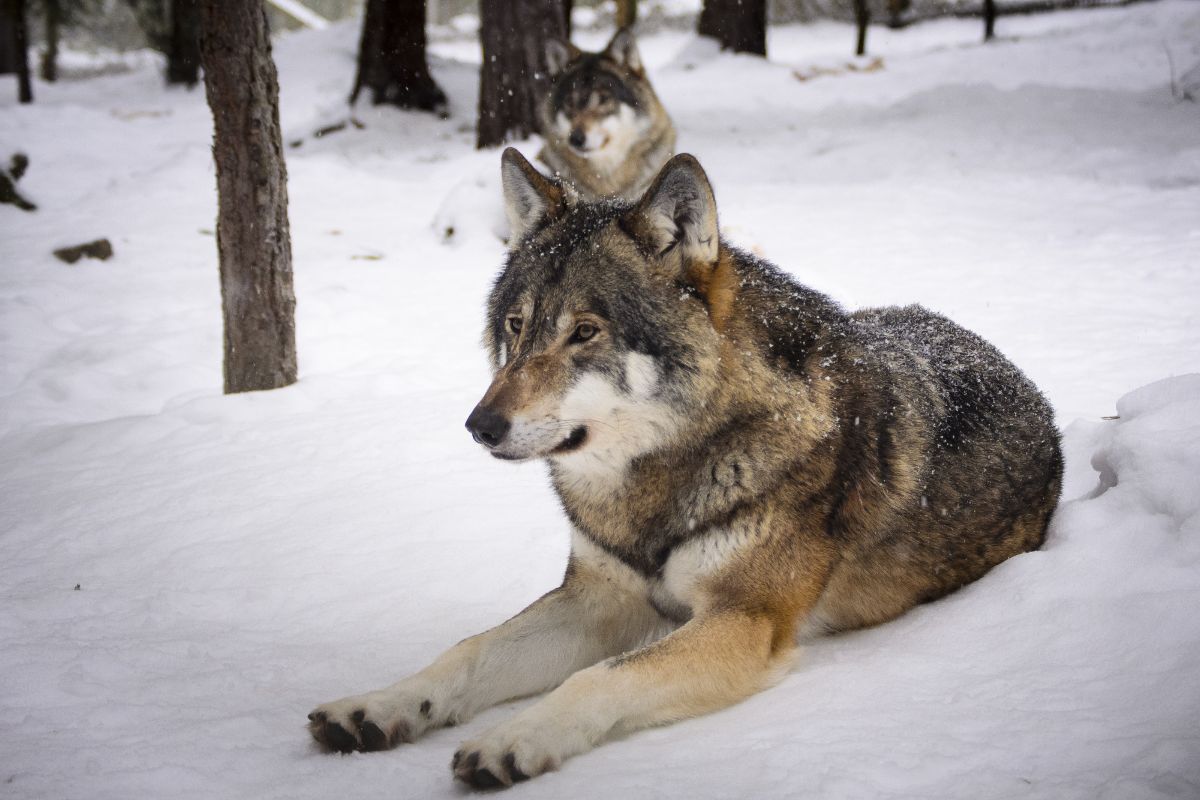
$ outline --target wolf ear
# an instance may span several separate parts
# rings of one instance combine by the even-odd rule
[[[555,77],[563,72],[573,59],[578,56],[580,51],[568,42],[556,39],[549,39],[545,45],[545,54],[548,73],[551,78]]]
[[[715,199],[705,172],[697,160],[689,154],[678,154],[668,161],[645,194],[630,213],[628,220],[633,234],[659,257],[678,251],[687,270],[693,265],[712,266],[718,259],[719,242]]]
[[[642,64],[632,29],[627,26],[619,29],[604,50],[603,55],[637,73],[642,72]]]
[[[509,241],[510,248],[515,247],[527,232],[544,220],[557,216],[564,206],[565,196],[562,188],[536,170],[515,148],[508,147],[502,155],[501,174],[506,213],[510,224],[511,233]]]

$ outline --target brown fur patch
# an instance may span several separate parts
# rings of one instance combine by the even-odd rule
[[[732,311],[738,285],[735,272],[728,251],[721,253],[715,265],[696,263],[689,264],[686,270],[688,279],[705,300],[714,329],[720,333],[724,332],[726,323]]]

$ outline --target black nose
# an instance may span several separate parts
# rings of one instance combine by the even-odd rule
[[[568,140],[573,147],[582,148],[586,141],[586,137],[583,131],[579,128],[575,128],[570,133]]]
[[[510,421],[503,416],[490,408],[480,405],[473,410],[466,422],[466,426],[472,435],[475,441],[489,448],[495,448],[504,438],[510,428]]]

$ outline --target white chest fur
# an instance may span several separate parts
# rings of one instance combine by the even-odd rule
[[[674,548],[659,575],[649,579],[628,566],[576,530],[572,537],[573,557],[586,563],[621,588],[644,596],[663,614],[676,622],[681,622],[706,609],[711,601],[710,587],[713,579],[721,574],[740,551],[752,545],[755,531],[752,527],[735,526],[710,529]]]
[[[671,553],[658,580],[650,582],[651,597],[655,604],[674,615],[689,616],[708,605],[710,597],[709,587],[711,580],[725,569],[734,555],[749,542],[746,532],[736,528],[719,528],[711,530],[676,547]]]

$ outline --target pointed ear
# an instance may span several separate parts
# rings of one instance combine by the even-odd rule
[[[506,212],[510,224],[511,234],[509,241],[510,248],[515,247],[526,233],[545,220],[559,216],[565,204],[565,195],[561,186],[542,175],[514,148],[508,147],[502,155],[501,173]]]
[[[692,266],[710,267],[717,261],[719,248],[718,226],[715,199],[705,172],[696,159],[688,154],[679,154],[672,158],[663,168],[645,194],[633,209],[627,219],[631,232],[652,252],[661,257],[677,252],[682,259],[685,272],[692,272]]]
[[[642,63],[631,27],[623,27],[617,31],[603,52],[603,55],[637,73],[642,72]]]
[[[579,51],[568,43],[557,39],[548,39],[545,45],[545,53],[547,68],[550,77],[553,78],[562,73],[573,59],[578,55]]]

